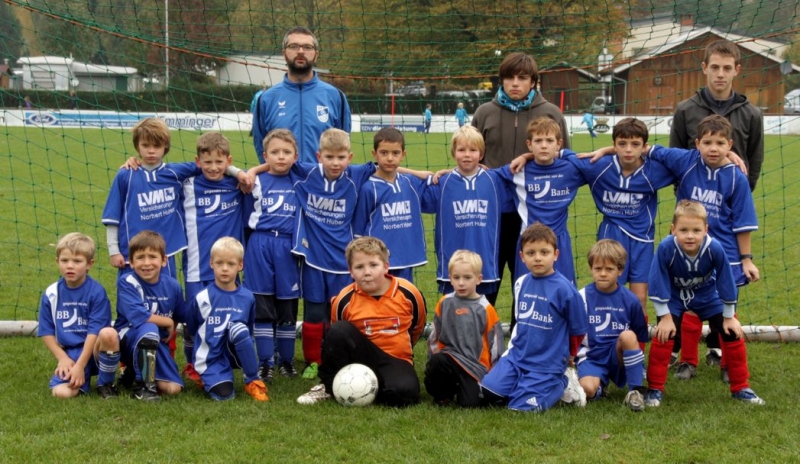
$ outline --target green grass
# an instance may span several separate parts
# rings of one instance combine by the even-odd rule
[[[669,378],[664,405],[635,414],[621,404],[625,392],[612,388],[610,397],[590,404],[583,410],[569,406],[558,406],[540,415],[501,410],[468,410],[434,407],[424,392],[422,405],[400,410],[382,407],[344,408],[333,402],[311,406],[296,405],[295,399],[315,383],[309,380],[277,378],[270,390],[271,402],[258,404],[248,397],[237,380],[237,399],[216,404],[191,385],[182,395],[146,405],[126,397],[103,401],[97,395],[61,401],[51,397],[46,384],[56,364],[38,339],[26,338],[0,339],[4,362],[0,362],[0,450],[0,462],[18,463],[25,462],[364,462],[557,462],[717,462],[791,462],[800,457],[796,442],[800,421],[796,411],[796,386],[800,381],[800,344],[748,344],[753,387],[768,403],[762,407],[742,404],[730,398],[715,369],[700,365],[697,377],[686,383]],[[416,347],[417,359],[425,360],[423,344]],[[417,363],[417,372],[422,379],[424,363]]]
[[[99,222],[110,183],[119,166],[133,153],[129,132],[109,129],[91,129],[29,128],[7,128],[0,138],[0,227],[3,233],[0,239],[0,288],[4,297],[0,301],[0,320],[34,320],[42,290],[58,278],[52,248],[60,235],[76,230],[95,236],[100,250],[91,274],[105,285],[113,302],[116,271],[110,267],[105,249],[105,227]],[[743,290],[740,316],[745,324],[772,325],[797,325],[799,318],[792,300],[792,292],[800,275],[800,159],[794,154],[800,147],[800,137],[767,136],[763,175],[754,196],[761,227],[753,236],[753,251],[762,274],[762,281]],[[583,187],[572,207],[570,221],[579,286],[590,282],[584,256],[593,243],[600,220],[587,189]],[[427,134],[407,133],[407,164],[411,167],[434,170],[454,165],[449,153],[449,134]],[[197,131],[175,131],[167,161],[193,161]],[[244,132],[228,132],[235,164],[247,168],[257,163],[250,138]],[[417,270],[416,282],[431,304],[437,300],[433,248],[429,246],[429,264]],[[666,234],[674,202],[672,188],[661,191],[658,240]],[[366,161],[372,146],[372,133],[353,133],[354,162]],[[611,143],[610,135],[604,134],[595,140],[580,134],[573,138],[573,147],[580,152]],[[498,306],[501,316],[507,321],[510,314],[509,279],[505,280]],[[427,215],[425,221],[429,235],[428,244],[432,243],[432,219]],[[663,137],[650,143],[667,143],[667,137]]]

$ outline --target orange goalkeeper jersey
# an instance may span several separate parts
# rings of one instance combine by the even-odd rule
[[[426,305],[424,297],[414,285],[405,279],[387,275],[392,280],[388,290],[378,298],[366,294],[354,283],[347,286],[334,298],[332,306],[331,323],[341,320],[348,321],[361,331],[369,340],[389,355],[413,363],[413,347],[422,334],[426,321]]]

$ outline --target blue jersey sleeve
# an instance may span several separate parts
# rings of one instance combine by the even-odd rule
[[[361,185],[355,212],[352,220],[353,233],[357,236],[365,236],[370,234],[368,230],[372,215],[375,211],[376,207],[376,193],[374,187],[370,182]]]
[[[573,288],[566,302],[566,316],[568,319],[568,332],[570,336],[586,335],[588,331],[588,321],[585,304],[585,303],[579,292]]]
[[[121,169],[116,175],[112,182],[104,209],[102,215],[102,223],[106,225],[119,225],[122,220],[124,209],[125,196],[128,189],[129,179],[129,174],[127,170]]]
[[[637,297],[631,293],[629,296],[627,308],[629,323],[629,329],[635,333],[639,342],[642,343],[647,343],[649,340],[649,330],[641,304]]]
[[[753,199],[752,194],[749,188],[749,182],[746,176],[737,168],[734,175],[735,182],[730,201],[732,216],[732,231],[735,235],[741,232],[753,231],[758,229],[758,221]]]
[[[716,245],[711,247],[711,252],[716,274],[716,282],[717,290],[721,300],[725,304],[732,305],[737,303],[737,298],[738,292],[730,263],[721,245],[715,241]]]
[[[103,287],[97,282],[96,289],[91,294],[91,301],[88,310],[88,334],[95,335],[99,334],[100,330],[111,325],[111,310],[110,301]]]
[[[349,165],[346,171],[348,175],[359,188],[366,183],[376,170],[376,166],[374,162],[368,162],[364,164]]]
[[[141,288],[132,274],[125,274],[119,278],[117,288],[118,292],[117,301],[117,309],[118,315],[123,316],[132,327],[138,327],[146,323],[150,318],[152,314],[143,296]]]
[[[430,176],[425,182],[425,188],[421,190],[422,194],[420,199],[421,201],[421,209],[422,213],[430,214],[434,214],[438,213],[438,206],[441,193],[441,184],[444,179],[444,175],[440,180],[438,184],[433,184],[433,180]]]
[[[679,178],[696,162],[699,155],[699,151],[680,148],[666,148],[659,145],[655,145],[651,148],[648,156],[652,159],[660,163],[670,171],[675,176]]]
[[[198,165],[194,162],[184,162],[180,163],[169,163],[165,166],[174,172],[177,178],[181,182],[191,177],[202,175],[202,171]]]
[[[37,336],[41,337],[44,336],[56,336],[55,324],[53,317],[51,302],[46,291],[42,296],[40,301],[38,319],[38,323]]]

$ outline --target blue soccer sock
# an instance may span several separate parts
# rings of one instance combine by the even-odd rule
[[[281,362],[293,363],[295,353],[296,331],[296,325],[281,325],[276,328],[277,344],[277,350]]]
[[[99,351],[97,362],[98,360],[99,371],[98,375],[97,386],[113,384],[115,380],[117,366],[120,360],[120,351]]]
[[[264,322],[257,321],[255,324],[254,333],[255,342],[259,365],[265,365],[274,366],[274,361],[275,342],[274,339],[274,324],[272,321]]]
[[[229,329],[229,339],[235,347],[236,354],[241,365],[244,375],[244,379],[246,384],[259,379],[258,371],[259,365],[258,359],[253,344],[253,340],[247,327],[241,323],[233,323]]]
[[[623,363],[624,363],[628,386],[631,390],[637,387],[641,387],[643,385],[644,367],[644,354],[639,348],[634,350],[623,350]]]

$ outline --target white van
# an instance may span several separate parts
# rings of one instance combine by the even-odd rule
[[[784,106],[784,113],[789,114],[795,114],[800,113],[800,89],[796,89],[791,91],[785,95]]]

